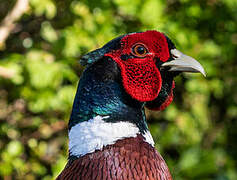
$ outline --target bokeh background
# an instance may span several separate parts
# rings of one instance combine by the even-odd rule
[[[23,179],[27,180],[40,179],[46,180],[54,179],[63,168],[67,160],[68,143],[67,126],[78,81],[83,68],[78,62],[81,56],[87,52],[101,46],[113,38],[124,33],[154,29],[166,33],[175,43],[178,49],[198,60],[205,68],[208,76],[205,78],[199,74],[184,74],[176,78],[175,98],[173,103],[168,108],[161,112],[155,112],[147,111],[149,127],[156,142],[156,147],[166,160],[175,180],[237,180],[237,174],[237,15],[237,0],[202,0],[198,1],[184,0],[106,0],[94,1],[84,0],[80,1],[74,0],[0,0],[0,144],[0,179],[8,180],[15,179]]]

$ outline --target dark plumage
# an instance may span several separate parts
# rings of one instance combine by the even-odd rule
[[[176,50],[174,45],[168,37],[161,33],[156,31],[145,31],[147,32],[133,33],[121,36],[111,41],[99,49],[93,51],[85,55],[81,59],[81,64],[87,66],[80,79],[69,124],[69,161],[65,168],[57,179],[81,179],[85,180],[102,179],[113,179],[124,180],[131,179],[138,180],[142,179],[157,180],[172,180],[171,176],[165,162],[158,152],[154,149],[154,143],[148,128],[144,111],[144,107],[154,110],[164,110],[173,100],[174,79],[181,71],[198,72],[204,73],[202,66],[195,60],[187,56]]]

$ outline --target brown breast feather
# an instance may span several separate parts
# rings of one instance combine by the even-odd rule
[[[114,145],[108,145],[101,150],[98,150],[92,153],[87,154],[71,162],[69,162],[61,173],[57,178],[57,180],[172,180],[170,173],[166,164],[164,160],[158,152],[151,145],[144,141],[143,137],[139,135],[135,138],[127,138],[122,140],[118,140]]]

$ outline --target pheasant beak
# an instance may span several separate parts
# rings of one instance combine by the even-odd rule
[[[198,61],[191,57],[184,54],[176,49],[172,49],[171,52],[174,58],[174,60],[167,62],[163,63],[162,66],[163,67],[170,67],[169,71],[174,71],[191,72],[199,72],[205,76],[206,78],[206,74],[204,69],[200,63]]]

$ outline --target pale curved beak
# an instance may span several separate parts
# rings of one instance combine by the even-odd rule
[[[174,71],[191,72],[199,72],[205,76],[206,78],[206,74],[204,69],[200,63],[198,61],[191,57],[184,54],[176,49],[172,49],[171,52],[174,58],[174,60],[167,62],[164,63],[160,66],[165,67],[170,67],[169,71]]]

